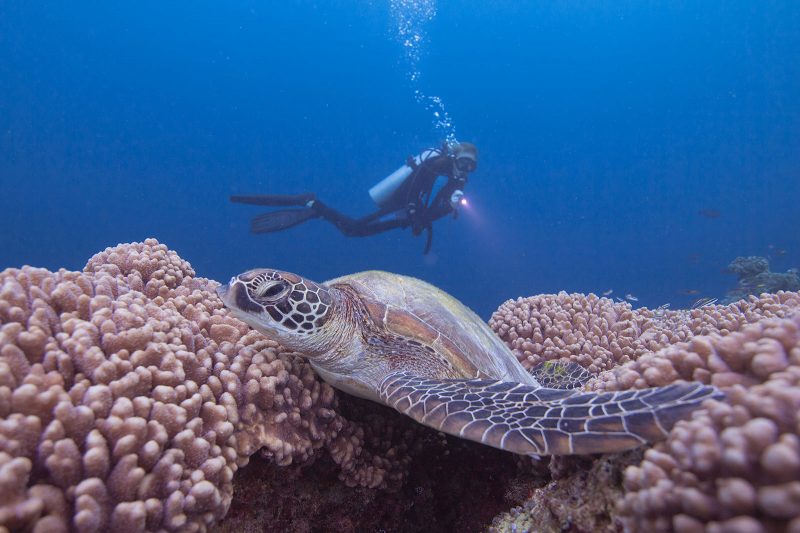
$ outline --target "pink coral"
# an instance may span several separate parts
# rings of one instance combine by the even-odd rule
[[[648,349],[648,343],[638,341],[650,324],[648,317],[639,314],[626,303],[615,303],[611,300],[593,295],[571,294],[562,292],[555,295],[543,295],[507,301],[494,313],[489,322],[490,327],[504,340],[523,364],[530,368],[545,360],[568,358],[577,362],[593,373],[608,369],[636,358],[642,351]]]
[[[768,318],[786,317],[800,307],[800,294],[790,292],[782,292],[754,297],[725,306],[712,305],[690,310],[671,311],[662,309],[652,311],[645,308],[633,309],[629,304],[595,296],[562,292],[555,295],[542,295],[506,301],[492,316],[488,323],[526,367],[530,368],[543,361],[565,358],[575,361],[594,373],[610,369],[637,359],[644,355],[689,339],[696,335],[707,335],[713,333],[724,335],[741,329],[748,324]]]
[[[738,381],[725,377],[726,402],[711,401],[690,420],[681,422],[672,430],[667,441],[646,452],[641,466],[628,468],[625,475],[625,487],[628,492],[620,504],[620,511],[630,529],[653,531],[735,531],[800,530],[800,367],[800,316],[793,319],[763,321],[727,337],[698,338],[699,342],[677,347],[695,374],[700,368],[713,383],[715,376],[735,374],[742,376]]]
[[[727,400],[709,402],[688,421],[678,423],[665,442],[646,452],[642,464],[626,469],[624,490],[618,511],[629,531],[800,531],[800,385],[800,293],[781,292],[753,297],[726,306],[718,305],[678,311],[636,309],[591,295],[566,294],[538,296],[506,302],[494,315],[490,324],[524,364],[531,366],[543,360],[567,357],[600,374],[587,385],[593,390],[621,390],[667,385],[681,379],[714,384],[727,392]],[[542,521],[534,504],[499,519],[519,523]],[[557,482],[562,487],[581,482],[577,473]],[[557,507],[543,491],[538,496],[549,510]],[[601,527],[616,528],[613,522]]]
[[[648,451],[641,465],[629,468],[625,475],[626,494],[619,505],[628,529],[648,531],[739,531],[795,530],[800,528],[800,404],[800,317],[795,314],[792,319],[769,318],[741,327],[746,322],[723,317],[727,326],[710,335],[699,335],[601,374],[590,386],[599,390],[618,390],[665,385],[677,380],[694,380],[715,384],[727,393],[726,401],[710,401],[689,420],[678,423],[665,442]],[[784,300],[783,307],[772,311],[779,315],[791,315],[797,297],[785,292],[775,298]],[[763,296],[750,304],[772,300],[773,296]],[[763,313],[763,306],[757,306],[756,313]]]
[[[0,528],[58,531],[153,530],[201,530],[224,515],[231,501],[233,473],[260,449],[279,465],[305,459],[336,436],[345,423],[336,413],[333,389],[316,378],[309,366],[230,316],[214,294],[215,282],[196,277],[190,265],[153,239],[144,243],[118,246],[93,256],[82,273],[29,268],[9,269],[0,275]]]
[[[0,273],[0,529],[45,531],[162,530],[203,530],[223,516],[231,503],[233,474],[259,449],[274,467],[303,462],[325,447],[347,486],[400,487],[421,449],[427,462],[417,475],[426,480],[447,455],[427,430],[376,406],[342,402],[359,423],[341,417],[335,392],[316,377],[307,364],[230,316],[214,293],[217,283],[197,277],[189,264],[155,240],[110,248],[92,258],[83,272],[10,269]],[[689,311],[650,311],[596,297],[562,293],[505,302],[490,323],[526,365],[567,356],[599,374],[589,387],[608,390],[666,384],[682,378],[717,384],[728,392],[728,401],[711,403],[692,420],[678,424],[666,442],[648,452],[644,461],[625,475],[627,494],[619,508],[630,529],[757,530],[767,528],[800,528],[797,517],[800,458],[798,318],[787,320],[800,306],[799,293],[770,294],[725,306],[712,306]],[[556,483],[574,497],[586,493],[580,477],[567,467]],[[440,471],[441,480],[451,479],[453,468]],[[469,458],[469,443],[454,446]],[[571,516],[570,502],[564,502],[563,516]],[[539,494],[543,506],[549,496]]]
[[[648,352],[626,365],[621,365],[599,375],[590,387],[600,390],[619,390],[667,385],[678,379],[698,381],[715,385],[722,388],[735,384],[750,385],[761,382],[774,372],[784,370],[791,362],[784,353],[775,348],[788,340],[773,337],[786,330],[771,326],[778,317],[795,315],[800,307],[800,296],[796,293],[782,293],[777,295],[764,295],[759,299],[754,298],[748,303],[753,307],[748,307],[745,302],[706,309],[690,318],[692,331],[705,332],[697,335],[689,334],[687,342],[671,344],[660,350]]]

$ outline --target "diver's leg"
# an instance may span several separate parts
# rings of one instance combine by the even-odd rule
[[[348,236],[359,236],[359,226],[358,221],[340,213],[318,200],[314,199],[301,208],[280,210],[264,213],[253,218],[251,222],[251,232],[256,233],[266,233],[284,230],[300,224],[312,218],[322,217],[333,224],[343,233]]]
[[[408,221],[401,218],[374,222],[367,224],[359,224],[353,228],[352,236],[370,236],[394,229],[408,227],[409,223]]]
[[[307,209],[314,212],[313,216],[323,218],[338,228],[341,232],[349,237],[365,237],[393,229],[407,227],[410,223],[407,218],[403,217],[380,221],[373,221],[377,218],[385,215],[386,213],[380,211],[359,219],[352,218],[326,205],[319,200],[314,200]]]
[[[398,211],[396,208],[392,209],[384,207],[379,209],[372,213],[356,220],[356,223],[361,226],[369,224],[387,215]]]
[[[347,236],[359,236],[358,231],[359,221],[347,216],[315,199],[310,208],[318,215],[328,221],[338,228],[341,232]]]
[[[231,202],[253,205],[270,206],[305,206],[310,202],[316,199],[315,193],[305,193],[296,195],[235,195],[230,197]]]
[[[411,223],[407,214],[404,213],[397,217],[387,220],[376,220],[384,216],[389,213],[383,209],[359,219],[353,219],[329,207],[317,200],[313,202],[312,207],[318,214],[333,224],[344,234],[351,237],[361,237],[373,235],[397,228],[403,228],[408,227]]]

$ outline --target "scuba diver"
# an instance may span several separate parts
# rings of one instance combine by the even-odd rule
[[[445,143],[439,149],[427,149],[417,156],[408,158],[405,164],[369,190],[369,194],[379,208],[373,213],[358,219],[351,218],[326,205],[317,198],[315,194],[231,196],[230,201],[238,203],[266,206],[301,206],[297,208],[272,211],[256,216],[251,221],[251,232],[264,233],[279,231],[293,227],[313,218],[322,218],[332,223],[346,236],[359,237],[373,235],[394,229],[411,227],[413,236],[418,236],[425,230],[427,235],[424,253],[428,253],[432,243],[432,226],[433,222],[451,213],[457,218],[459,205],[465,204],[464,189],[469,174],[477,168],[477,149],[472,143],[462,142],[451,146]],[[448,179],[434,195],[434,187],[440,175]]]

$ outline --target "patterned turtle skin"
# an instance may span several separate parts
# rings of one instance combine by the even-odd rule
[[[490,328],[474,313],[450,295],[418,279],[380,271],[366,271],[319,284],[289,272],[258,268],[235,276],[217,292],[234,315],[267,336],[304,356],[323,379],[340,390],[390,406],[423,424],[452,435],[519,454],[534,456],[604,453],[622,451],[662,439],[677,421],[686,417],[706,399],[722,397],[716,388],[698,383],[680,383],[661,388],[605,393],[583,392],[580,387],[592,376],[576,364],[562,361],[544,363],[529,373]]]

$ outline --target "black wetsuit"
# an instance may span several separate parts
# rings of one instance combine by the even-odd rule
[[[323,218],[334,224],[344,235],[357,237],[373,235],[394,229],[411,227],[415,236],[427,230],[426,254],[431,246],[433,222],[451,213],[457,214],[450,202],[452,194],[466,185],[467,172],[456,172],[453,157],[445,146],[441,149],[422,152],[429,155],[418,164],[414,158],[410,158],[407,164],[413,168],[411,173],[381,206],[376,212],[361,218],[352,218],[324,204],[312,193],[293,195],[267,195],[231,196],[231,202],[267,206],[303,206],[298,208],[272,211],[254,217],[251,221],[251,231],[255,233],[265,233],[283,230],[295,226],[313,218]],[[434,188],[440,175],[448,180],[434,195]]]
[[[407,178],[380,209],[370,215],[357,219],[349,217],[329,207],[318,200],[314,202],[313,208],[319,216],[331,222],[347,236],[368,236],[397,228],[412,227],[413,235],[418,235],[424,230],[429,230],[426,253],[430,246],[431,231],[433,222],[451,213],[456,213],[450,203],[450,198],[456,190],[463,189],[466,183],[466,178],[456,178],[453,173],[453,160],[447,154],[436,154],[421,162]],[[440,175],[446,177],[447,181],[432,199],[434,185]],[[388,215],[393,216],[385,220],[381,220]],[[414,162],[410,158],[409,165]]]

